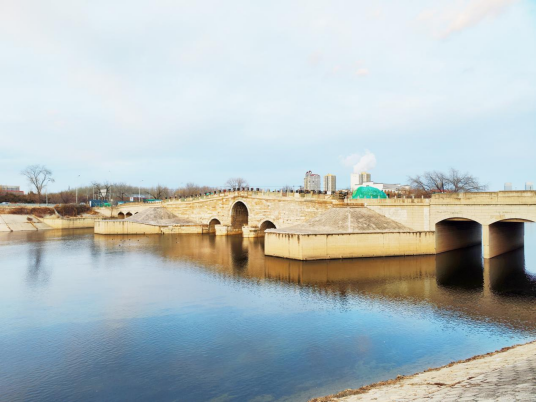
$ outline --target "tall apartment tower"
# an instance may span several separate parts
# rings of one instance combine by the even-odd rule
[[[304,180],[304,189],[307,190],[314,191],[320,191],[321,187],[321,180],[320,175],[312,173],[312,171],[307,171]]]
[[[371,182],[371,174],[366,172],[363,172],[359,173],[352,173],[351,176],[351,190],[353,191],[360,186],[367,182]]]
[[[525,186],[525,190],[529,191],[533,191],[534,190],[534,186],[533,182],[526,182]]]
[[[328,174],[324,176],[324,191],[327,191],[328,193],[332,193],[336,192],[336,176],[331,174]]]
[[[361,179],[361,183],[359,184],[363,184],[367,182],[371,182],[371,175],[369,173],[365,172],[361,172],[360,175]]]

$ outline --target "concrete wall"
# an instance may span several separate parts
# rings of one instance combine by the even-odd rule
[[[142,224],[123,220],[97,220],[95,223],[95,233],[98,234],[114,235],[141,234],[175,234],[198,233],[203,233],[206,229],[202,225],[188,226],[172,225],[174,226],[158,226]]]
[[[430,225],[430,199],[395,198],[388,199],[369,199],[359,200],[359,202],[363,202],[366,207],[376,212],[417,231],[426,231],[435,230]],[[348,204],[352,204],[358,200],[353,200]]]
[[[435,225],[436,233],[435,237],[436,249],[436,253],[440,253],[453,250],[477,245],[482,243],[482,227],[479,223],[470,221],[444,221],[438,223]]]
[[[303,260],[370,257],[385,256],[416,255],[435,254],[434,232],[371,233],[345,234],[299,234],[275,233],[267,230],[265,240],[265,251],[266,255]]]
[[[141,224],[127,221],[123,220],[99,220],[95,222],[95,234],[161,234],[161,230],[159,226],[154,226]]]
[[[98,218],[60,218],[52,217],[48,218],[46,217],[41,219],[42,222],[55,229],[69,229],[92,228],[95,226],[95,222]]]

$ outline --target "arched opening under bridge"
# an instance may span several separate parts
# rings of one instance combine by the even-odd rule
[[[215,226],[221,224],[220,220],[219,220],[215,218],[213,219],[211,219],[208,226],[208,233],[215,233],[216,231]]]
[[[482,225],[475,221],[463,218],[449,218],[436,223],[435,228],[435,233],[436,253],[441,253],[449,251],[482,244]]]
[[[127,218],[133,215],[132,214],[131,212],[127,212],[126,216]]]
[[[237,230],[241,230],[243,226],[248,226],[248,221],[249,213],[247,208],[245,204],[241,201],[237,201],[233,206],[231,210],[231,225],[233,229]]]
[[[121,219],[125,219],[125,214],[123,212],[119,212],[118,214],[118,218]]]
[[[524,247],[525,222],[532,222],[531,220],[521,219],[504,219],[506,220],[501,220],[484,227],[483,234],[483,240],[484,258],[493,258],[499,255]]]
[[[275,229],[276,227],[276,225],[272,222],[268,220],[267,220],[263,222],[262,222],[259,228],[259,232],[262,234],[264,234],[267,228],[268,229]]]

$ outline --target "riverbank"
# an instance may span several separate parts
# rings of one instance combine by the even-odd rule
[[[365,386],[358,389],[343,391],[337,394],[313,399],[310,402],[340,402],[369,401],[373,400],[382,401],[434,401],[457,400],[464,398],[468,400],[511,400],[532,401],[536,392],[536,340],[527,344],[504,348],[498,351],[473,357],[462,361],[454,362],[442,367],[427,370],[423,372],[408,376],[399,376],[394,379]]]

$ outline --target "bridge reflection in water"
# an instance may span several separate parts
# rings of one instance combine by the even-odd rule
[[[263,239],[253,239],[231,236],[182,235],[178,236],[130,236],[110,242],[110,236],[94,236],[97,247],[113,247],[114,242],[123,241],[123,251],[127,252],[130,247],[144,247],[151,246],[166,259],[180,261],[189,261],[212,275],[223,276],[236,281],[247,281],[261,285],[266,282],[284,286],[305,287],[320,295],[342,301],[349,297],[362,297],[396,302],[425,303],[434,306],[440,314],[455,314],[478,320],[499,322],[519,329],[536,329],[536,304],[530,301],[536,301],[536,278],[525,270],[524,248],[490,259],[482,259],[481,246],[455,250],[436,255],[340,260],[299,261],[265,256]]]

